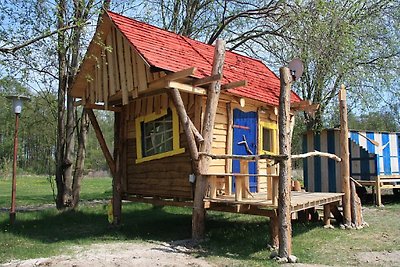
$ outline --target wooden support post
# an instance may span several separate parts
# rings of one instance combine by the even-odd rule
[[[227,103],[226,104],[226,110],[228,118],[227,132],[226,139],[226,149],[225,153],[228,155],[232,154],[233,130],[233,116],[232,112],[231,103],[229,102]],[[225,179],[225,191],[226,195],[231,195],[232,193],[232,176],[226,176]],[[231,173],[232,169],[232,159],[225,159],[225,172],[227,173]]]
[[[189,118],[185,109],[184,104],[178,89],[174,88],[170,88],[170,94],[172,97],[172,99],[176,108],[180,121],[184,129],[184,133],[185,133],[189,149],[190,154],[193,161],[197,161],[198,159],[198,150],[193,132],[190,125],[190,118]]]
[[[235,201],[242,201],[243,195],[243,190],[246,190],[244,189],[243,188],[244,182],[244,177],[242,176],[236,176],[235,183],[236,181],[235,192]]]
[[[217,194],[217,177],[214,175],[213,175],[209,177],[210,191],[210,198],[212,199],[216,198]]]
[[[278,176],[272,176],[272,185],[271,196],[272,204],[273,206],[277,206],[278,204],[279,189],[279,185],[280,177]]]
[[[270,226],[269,224],[270,232],[270,245],[274,248],[278,248],[279,246],[279,223],[278,216],[271,216],[270,219]]]
[[[113,176],[113,184],[112,182],[113,190],[113,199],[112,203],[113,211],[113,225],[119,225],[121,221],[122,206],[121,191],[121,179],[122,167],[123,167],[121,158],[122,146],[121,138],[123,138],[122,133],[124,132],[123,130],[124,118],[120,115],[125,113],[115,113],[114,128],[114,157],[116,160],[116,172]]]
[[[248,198],[249,193],[248,193],[250,189],[249,186],[249,176],[243,176],[242,183],[242,197],[244,198]],[[243,174],[247,174],[249,173],[248,168],[248,161],[246,160],[240,160],[240,173]]]
[[[203,201],[206,189],[207,182],[205,177],[200,175],[200,173],[207,173],[210,162],[210,157],[203,156],[200,160],[199,165],[200,172],[196,174],[196,184],[192,216],[192,238],[196,240],[203,239],[205,230],[205,210]],[[203,152],[210,153],[213,139],[213,131],[216,112],[219,99],[221,85],[220,80],[218,80],[211,83],[209,90],[207,92],[207,97],[206,108],[204,116],[202,135],[204,140],[199,151]],[[219,39],[216,43],[213,62],[212,71],[211,75],[222,74],[225,56],[225,42]]]
[[[326,226],[330,226],[330,222],[331,208],[329,203],[323,206],[324,208],[324,225]]]
[[[350,195],[351,217],[351,221],[356,227],[357,225],[357,212],[356,193],[355,183],[354,182],[350,180]]]
[[[283,66],[280,70],[280,87],[279,110],[279,155],[288,155],[288,159],[282,160],[279,165],[279,199],[278,203],[279,233],[279,257],[284,258],[288,258],[291,254],[291,195],[291,163],[290,130],[290,98],[292,78],[289,68]]]
[[[115,178],[116,172],[115,162],[109,151],[105,140],[95,115],[92,109],[87,109],[87,113],[91,122],[92,125],[101,148],[104,155],[107,163],[110,169],[111,175]]]
[[[332,204],[334,203],[331,203],[330,208],[330,210],[334,217],[337,223],[342,223],[343,221],[343,217],[341,213],[338,208],[338,203]]]
[[[376,198],[376,205],[380,207],[381,205],[382,207],[381,196],[381,186],[380,177],[381,176],[377,175],[375,183],[375,190],[376,194],[375,192]]]
[[[340,155],[342,162],[341,166],[342,186],[342,191],[344,194],[342,204],[343,202],[343,208],[344,224],[349,225],[351,224],[350,196],[350,182],[349,184],[350,176],[350,169],[348,139],[348,127],[347,114],[346,91],[344,85],[342,85],[339,94],[339,100],[340,122]]]

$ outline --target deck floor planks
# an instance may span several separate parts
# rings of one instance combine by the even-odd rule
[[[291,192],[291,206],[292,212],[294,212],[330,203],[341,201],[343,193],[331,193],[297,192]],[[235,201],[234,195],[226,196],[219,196],[213,199],[209,198],[205,198],[205,201],[213,203],[219,203],[237,205],[241,204],[257,206],[260,208],[276,209],[277,207],[273,205],[271,200],[267,200],[266,193],[257,193],[253,194],[254,198],[250,197],[241,201]]]

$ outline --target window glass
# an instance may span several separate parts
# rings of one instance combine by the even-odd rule
[[[272,152],[272,135],[273,130],[268,128],[263,127],[263,131],[262,132],[263,136],[262,141],[263,139],[263,143],[262,146],[264,151],[267,151]]]
[[[146,157],[174,150],[173,149],[173,132],[172,113],[169,108],[167,114],[155,120],[141,123],[142,135],[142,156]]]

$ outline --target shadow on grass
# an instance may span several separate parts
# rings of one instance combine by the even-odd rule
[[[79,211],[59,213],[54,209],[17,215],[17,220],[14,226],[10,226],[7,220],[0,220],[0,231],[6,231],[15,236],[19,236],[46,244],[51,244],[61,242],[76,244],[129,240],[149,240],[165,242],[176,240],[189,239],[191,235],[191,209],[187,208],[166,207],[162,208],[154,208],[150,205],[135,203],[125,203],[123,207],[123,222],[121,227],[110,229],[107,221],[106,210],[104,206],[82,207]],[[269,257],[269,253],[266,249],[269,239],[269,219],[265,217],[214,212],[209,212],[206,223],[206,240],[200,246],[206,251],[203,256],[217,256],[243,260],[264,261]],[[299,235],[316,227],[321,227],[321,223],[311,223],[305,224],[293,223],[294,236]]]

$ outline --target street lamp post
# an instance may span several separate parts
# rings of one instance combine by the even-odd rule
[[[25,96],[15,95],[10,95],[12,96],[7,96],[7,98],[12,100],[13,102],[13,110],[15,114],[15,122],[14,145],[13,164],[12,187],[11,199],[10,218],[10,224],[13,225],[15,221],[16,215],[16,177],[17,161],[18,139],[18,135],[19,119],[22,109],[23,105],[23,101],[28,101],[31,99]]]

